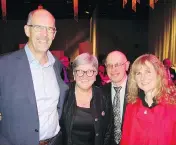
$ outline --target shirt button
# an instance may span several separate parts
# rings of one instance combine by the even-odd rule
[[[144,112],[145,116],[147,114],[147,110],[145,110]]]
[[[35,129],[35,132],[39,132],[38,129]]]
[[[99,136],[98,132],[97,134],[96,132],[96,136]]]
[[[98,121],[98,118],[95,118],[95,121]]]

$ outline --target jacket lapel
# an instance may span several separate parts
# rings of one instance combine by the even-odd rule
[[[26,49],[23,49],[19,50],[16,54],[17,64],[15,72],[17,75],[15,76],[19,78],[17,79],[20,80],[19,85],[18,83],[20,90],[21,94],[26,94],[22,96],[26,97],[29,101],[29,103],[34,107],[31,107],[38,117],[38,114],[36,100],[35,94],[32,78],[32,76],[29,63],[25,50]]]
[[[34,104],[36,107],[36,101],[34,89],[32,78],[32,76],[30,68],[29,62],[27,58],[27,56],[24,49],[20,50],[18,54],[20,54],[17,57],[18,61],[18,65],[19,69],[17,69],[17,71],[21,71],[20,72],[16,72],[20,74],[20,77],[27,83],[23,83],[26,85],[22,86],[21,87],[21,91],[27,91],[26,93],[31,104]],[[20,73],[21,72],[22,70],[22,73]]]
[[[128,92],[127,87],[128,81],[127,79],[125,91],[124,102],[123,108],[122,121],[122,125],[123,127],[124,118],[126,109],[127,101]]]
[[[60,91],[59,101],[58,104],[58,108],[59,118],[61,118],[63,107],[64,102],[65,98],[68,88],[68,87],[61,78],[60,72],[61,73],[60,69],[61,65],[58,63],[57,59],[54,60],[56,60],[54,64],[54,69],[56,77]]]
[[[17,74],[21,74],[18,76],[22,79],[19,80],[23,80],[26,82],[22,84],[24,85],[22,86],[21,87],[21,91],[25,91],[24,95],[25,94],[26,94],[30,103],[35,106],[36,113],[38,114],[37,107],[36,99],[35,94],[33,82],[32,77],[31,71],[28,59],[26,54],[25,49],[20,49],[22,50],[19,50],[16,57],[18,62],[18,65]],[[57,80],[60,90],[60,94],[59,98],[58,107],[59,117],[61,117],[62,110],[65,97],[66,90],[68,89],[67,85],[64,83],[60,76],[60,68],[59,70],[60,65],[56,59],[56,62],[54,64],[54,69],[56,76]]]
[[[111,101],[112,103],[111,90],[111,83],[109,83],[102,87],[103,90],[106,95],[107,99]]]

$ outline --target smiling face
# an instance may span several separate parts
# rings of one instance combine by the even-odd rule
[[[30,39],[28,41],[28,45],[30,49],[34,54],[41,53],[46,53],[49,48],[55,36],[55,31],[54,33],[48,32],[46,28],[49,27],[51,27],[55,28],[55,20],[54,18],[48,11],[44,10],[40,9],[42,10],[38,10],[34,11],[31,17],[30,24],[26,25],[25,26],[25,32],[26,36]],[[40,31],[35,31],[37,30],[33,27],[35,25],[40,26],[44,26],[45,28]],[[28,25],[33,25],[33,26],[30,26]]]
[[[73,72],[74,76],[75,79],[76,83],[76,84],[79,88],[83,90],[87,90],[91,88],[96,79],[97,72],[95,68],[92,64],[83,64],[85,65],[80,65],[76,67],[74,73]]]
[[[145,65],[142,65],[138,66],[138,68],[135,74],[135,80],[139,88],[143,90],[146,93],[155,89],[157,85],[157,73],[153,65],[147,61],[146,60]]]
[[[126,71],[127,71],[129,67],[129,63],[126,58],[124,54],[118,51],[113,51],[115,52],[112,52],[107,56],[106,61],[106,67],[108,76],[113,83],[117,85],[121,85],[126,78],[127,76]]]

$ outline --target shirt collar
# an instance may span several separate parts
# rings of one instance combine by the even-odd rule
[[[29,63],[31,63],[36,60],[32,53],[27,44],[26,44],[24,48],[28,59]]]
[[[153,102],[151,106],[149,106],[145,100],[145,95],[144,91],[140,90],[139,93],[139,97],[142,101],[143,106],[144,106],[148,108],[152,108],[156,106],[157,104],[156,100],[157,99],[153,98]]]
[[[24,48],[29,62],[30,64],[34,62],[35,60],[36,63],[40,65],[39,61],[35,58],[28,46],[27,43]],[[44,66],[49,66],[54,64],[55,62],[55,58],[54,57],[49,50],[47,51],[48,61]]]
[[[122,84],[119,86],[116,86],[113,82],[111,83],[112,85],[111,84],[112,88],[116,87],[120,87],[121,86],[123,88],[127,87],[126,86],[127,80],[127,75],[126,77]]]

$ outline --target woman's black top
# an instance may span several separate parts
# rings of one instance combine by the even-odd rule
[[[79,107],[77,106],[74,116],[72,128],[72,141],[73,145],[94,145],[95,130],[94,127],[94,120],[91,114],[91,109],[89,108],[85,108]]]

